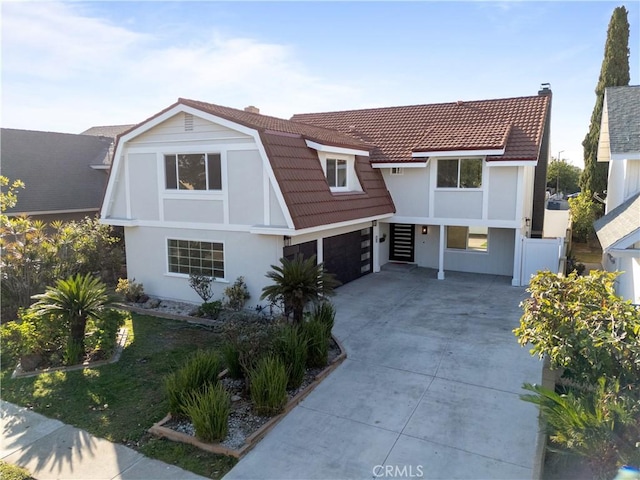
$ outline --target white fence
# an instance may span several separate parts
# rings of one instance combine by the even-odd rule
[[[564,238],[523,238],[522,253],[523,251],[520,285],[525,286],[529,284],[531,277],[541,270],[549,270],[555,273],[563,273],[564,268],[565,246]]]

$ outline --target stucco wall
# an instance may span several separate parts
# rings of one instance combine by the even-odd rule
[[[232,284],[238,276],[244,276],[251,295],[248,305],[257,305],[263,287],[269,283],[265,275],[271,264],[276,264],[282,253],[281,237],[251,235],[243,232],[212,232],[204,230],[139,227],[125,228],[127,252],[127,270],[129,278],[135,278],[137,282],[143,282],[146,293],[162,298],[200,303],[202,299],[188,286],[188,276],[168,273],[167,239],[197,240],[224,243],[225,280],[216,281],[213,285],[214,293],[213,301],[221,299],[225,288]]]
[[[229,220],[230,224],[251,225],[264,223],[264,213],[263,204],[264,200],[263,187],[263,174],[262,161],[257,150],[249,151],[229,151],[227,155],[227,166],[229,213]]]
[[[488,219],[493,219],[506,220],[516,220],[517,194],[518,167],[492,167],[486,170],[490,172],[489,177]]]
[[[416,217],[427,217],[429,214],[429,194],[430,182],[429,167],[425,168],[404,168],[402,175],[391,175],[391,169],[387,168],[381,169],[385,183],[392,196],[396,209],[396,215],[401,216]]]
[[[157,158],[155,153],[130,153],[127,157],[127,162],[129,173],[129,191],[131,206],[131,214],[133,218],[149,220],[159,220],[158,183],[158,179]]]

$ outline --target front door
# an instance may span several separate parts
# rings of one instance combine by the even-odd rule
[[[414,225],[410,224],[390,224],[390,255],[389,259],[392,261],[414,262],[414,254],[415,232]]]

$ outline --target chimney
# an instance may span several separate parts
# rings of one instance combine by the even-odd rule
[[[246,112],[258,114],[260,113],[260,109],[252,105],[245,107],[244,110]]]
[[[550,83],[542,83],[538,92],[538,95],[551,95]]]

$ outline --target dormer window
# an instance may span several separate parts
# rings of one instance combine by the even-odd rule
[[[326,163],[326,176],[330,187],[335,188],[347,188],[347,162],[346,160],[331,158],[327,158]]]

